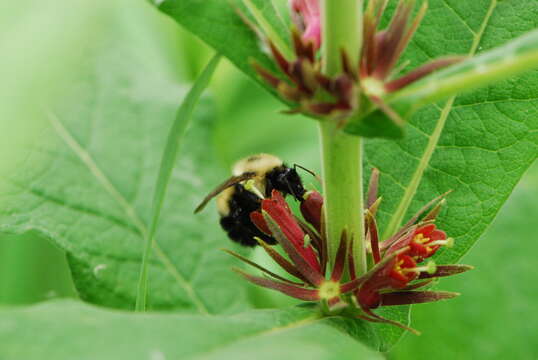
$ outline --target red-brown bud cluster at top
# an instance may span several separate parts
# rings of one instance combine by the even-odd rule
[[[403,123],[399,116],[384,100],[385,95],[395,92],[441,68],[448,66],[463,59],[459,56],[443,57],[422,65],[404,75],[399,74],[400,70],[396,67],[403,53],[416,31],[427,10],[427,2],[423,3],[416,16],[412,17],[415,0],[399,0],[396,10],[387,28],[380,30],[379,26],[389,0],[370,0],[363,16],[362,47],[358,62],[351,62],[350,58],[355,58],[342,50],[341,59],[342,73],[331,78],[321,73],[323,57],[316,55],[322,44],[322,26],[319,0],[290,0],[292,15],[295,25],[292,30],[293,50],[292,58],[286,57],[270,38],[266,40],[280,72],[276,75],[256,64],[255,69],[264,80],[278,92],[280,96],[292,104],[292,112],[302,112],[315,117],[332,117],[340,120],[357,110],[362,95],[382,110],[397,124]],[[257,30],[257,34],[263,33]]]
[[[416,290],[431,283],[432,279],[453,275],[469,270],[471,267],[463,265],[450,265],[436,266],[430,258],[443,246],[451,246],[453,242],[443,231],[436,228],[434,222],[444,203],[444,194],[428,203],[404,225],[389,238],[380,243],[375,217],[380,200],[377,195],[378,172],[374,169],[367,197],[365,232],[362,237],[368,251],[371,266],[365,274],[356,275],[353,259],[353,234],[342,233],[338,250],[332,268],[328,269],[327,243],[322,216],[323,196],[315,191],[307,192],[302,199],[300,208],[303,220],[294,215],[281,193],[274,190],[270,198],[262,199],[261,210],[250,213],[251,220],[261,231],[275,238],[286,254],[282,255],[260,239],[257,240],[270,257],[295,280],[278,275],[233,252],[228,252],[265,273],[266,277],[254,276],[237,269],[235,270],[252,283],[281,292],[301,300],[325,302],[330,309],[339,308],[351,309],[355,316],[369,321],[390,323],[414,331],[401,324],[377,315],[372,310],[381,306],[404,305],[442,300],[454,297],[455,293]]]

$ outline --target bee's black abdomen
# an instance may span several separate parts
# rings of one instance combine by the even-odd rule
[[[252,247],[257,245],[256,236],[272,246],[278,242],[272,237],[265,234],[254,225],[249,217],[251,213],[260,210],[262,202],[260,197],[271,198],[273,190],[277,190],[285,196],[290,195],[301,202],[306,192],[304,188],[300,177],[296,170],[287,166],[278,158],[265,154],[260,154],[240,161],[233,167],[234,179],[238,179],[239,174],[251,174],[246,178],[229,185],[229,181],[224,183],[227,187],[223,190],[219,188],[222,193],[219,198],[218,209],[221,216],[220,223],[230,239],[242,245]],[[253,180],[258,191],[247,190],[242,183],[246,180]],[[260,195],[259,191],[266,192]]]
[[[274,238],[268,236],[260,231],[250,220],[247,222],[231,215],[221,217],[220,222],[221,226],[232,240],[244,246],[248,246],[252,247],[258,244],[254,237],[259,237],[267,243],[273,245],[277,243]]]
[[[253,193],[244,189],[243,185],[235,184],[234,192],[229,202],[230,211],[228,215],[221,217],[220,222],[221,226],[232,240],[246,246],[253,246],[257,245],[256,237],[260,238],[269,244],[273,245],[276,244],[276,240],[260,231],[250,220],[250,213],[259,210],[260,206],[260,199]]]

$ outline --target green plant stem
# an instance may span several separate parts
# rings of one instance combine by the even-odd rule
[[[323,50],[324,72],[329,75],[335,75],[341,71],[341,51],[345,49],[353,65],[357,62],[362,44],[362,0],[324,0],[321,2],[322,18],[322,34]]]
[[[323,177],[324,211],[326,231],[330,259],[334,260],[342,232],[345,228],[349,235],[353,237],[353,256],[357,273],[364,273],[366,269],[366,260],[364,244],[364,226],[362,172],[362,138],[338,132],[334,124],[325,121],[320,126]]]
[[[364,224],[362,174],[362,143],[361,138],[348,135],[339,130],[333,121],[328,119],[320,123],[320,132],[323,184],[324,200],[325,198],[324,213],[330,263],[333,263],[339,243],[341,234],[344,229],[353,237],[353,256],[357,274],[365,273],[366,269],[366,260],[364,242]],[[333,76],[341,72],[341,50],[345,51],[353,64],[357,62],[361,47],[362,35],[362,0],[322,0],[322,10],[323,70],[326,75]]]

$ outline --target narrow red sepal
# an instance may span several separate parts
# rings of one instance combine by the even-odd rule
[[[372,254],[373,259],[375,264],[380,263],[381,257],[379,246],[379,239],[378,230],[375,218],[368,212],[367,213],[366,220],[367,224],[367,228],[369,235],[370,242]]]
[[[274,58],[278,66],[281,70],[283,72],[287,75],[290,75],[290,62],[286,60],[282,53],[280,52],[272,42],[269,42],[269,47]]]
[[[419,278],[422,279],[442,277],[452,276],[458,274],[474,269],[474,266],[464,265],[438,265],[435,273],[431,274],[425,272],[420,274]]]
[[[235,252],[227,249],[223,249],[223,251],[235,257],[249,265],[258,269],[270,276],[281,281],[295,285],[297,285],[301,286],[304,284],[293,282],[291,281],[278,275],[246,258]]]
[[[462,61],[466,57],[447,57],[434,60],[419,67],[415,69],[403,76],[399,78],[386,83],[385,88],[389,93],[397,91],[430,74],[437,70]]]
[[[241,270],[233,268],[235,269],[232,269],[242,276],[247,280],[257,285],[278,291],[295,298],[306,301],[316,301],[320,300],[317,290],[307,289],[289,284],[279,282],[265,278],[254,276],[246,273]]]
[[[369,316],[379,321],[380,322],[387,323],[401,328],[410,332],[411,332],[416,335],[420,335],[420,332],[412,328],[400,323],[380,316],[371,311],[371,309],[362,307],[360,308]]]
[[[331,276],[331,280],[339,283],[343,275],[343,271],[345,267],[347,252],[348,245],[347,232],[344,230],[341,235],[340,243],[336,255],[333,270]]]
[[[405,305],[422,303],[433,302],[450,299],[456,297],[460,295],[459,293],[436,291],[401,291],[399,292],[395,292],[385,293],[381,295],[381,304],[384,306],[390,306]]]
[[[309,282],[294,265],[261,239],[257,239],[259,244],[263,247],[267,254],[281,267],[287,272],[291,275],[305,282]]]

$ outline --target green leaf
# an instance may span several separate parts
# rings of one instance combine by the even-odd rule
[[[538,288],[533,285],[536,279],[536,263],[533,256],[538,250],[535,227],[532,220],[538,218],[538,208],[535,203],[538,196],[538,163],[535,163],[516,188],[503,208],[483,237],[484,241],[477,243],[465,257],[465,262],[473,264],[476,268],[467,274],[444,280],[437,287],[462,292],[461,296],[447,303],[434,303],[413,307],[413,324],[424,332],[420,337],[407,336],[395,348],[391,358],[396,360],[413,359],[430,359],[433,353],[437,360],[448,360],[460,358],[471,359],[535,359],[538,351],[534,345],[536,337],[534,327],[538,322],[538,310],[535,305],[538,298]]]
[[[181,140],[192,117],[192,114],[203,92],[209,83],[220,60],[220,55],[216,54],[211,60],[197,80],[181,104],[176,115],[175,120],[170,130],[162,158],[160,168],[155,187],[152,205],[152,214],[149,230],[145,237],[146,243],[142,260],[136,306],[137,310],[145,311],[147,298],[148,267],[148,263],[154,242],[154,237],[159,221],[162,206],[171,176],[181,144]]]
[[[24,160],[2,175],[0,185],[0,232],[23,233],[34,230],[66,251],[77,289],[84,300],[106,306],[133,309],[143,250],[144,238],[152,218],[152,200],[161,158],[176,111],[186,89],[174,82],[166,61],[146,38],[132,28],[133,23],[112,17],[101,19],[109,31],[83,49],[85,62],[80,67],[79,75],[63,93],[60,103],[50,109],[50,120],[37,131],[41,135],[28,148],[16,149]],[[211,207],[201,216],[193,216],[193,210],[206,193],[225,176],[217,162],[212,146],[213,108],[206,97],[195,112],[193,122],[183,142],[181,155],[175,165],[156,236],[157,246],[150,260],[148,299],[149,308],[185,310],[207,313],[231,312],[246,308],[248,303],[246,287],[229,269],[235,262],[217,249],[224,245],[231,245],[219,227],[215,208]],[[135,21],[137,29],[143,28],[143,21]]]
[[[232,316],[213,316],[158,314],[137,314],[101,309],[71,301],[56,301],[24,309],[1,310],[2,324],[0,328],[0,358],[14,360],[28,360],[48,358],[58,360],[96,358],[104,360],[139,359],[270,359],[281,358],[313,360],[382,359],[382,355],[369,349],[357,341],[357,332],[362,331],[342,318],[320,318],[318,314],[307,308],[293,308],[281,310],[254,311]]]
[[[538,68],[538,31],[532,31],[499,47],[437,72],[391,96],[388,96],[385,100],[403,119],[407,119],[415,112],[422,107],[429,104],[503,80],[507,79],[523,72]],[[350,121],[345,130],[349,133],[369,137],[380,136],[390,138],[402,137],[403,133],[401,128],[395,125],[385,113],[378,108],[370,112]],[[474,48],[470,52],[475,53]]]
[[[467,92],[483,86],[509,78],[526,71],[538,68],[538,30],[535,30],[492,50],[440,71],[413,85],[399,93],[389,100],[397,109],[406,108],[410,112],[423,106],[463,92]]]
[[[491,222],[523,174],[538,155],[538,72],[535,71],[449,100],[445,103],[430,105],[417,112],[405,127],[405,138],[398,140],[367,139],[365,148],[368,170],[376,166],[381,172],[380,193],[383,199],[379,212],[379,223],[385,238],[427,202],[446,191],[451,190],[446,208],[439,217],[438,226],[457,240],[453,249],[442,249],[435,257],[437,264],[455,263],[470,249]],[[492,1],[462,2],[447,0],[429,0],[430,10],[405,55],[413,67],[442,55],[486,52],[538,27],[538,3],[529,1]]]
[[[524,172],[538,155],[538,72],[533,72],[449,100],[445,103],[432,105],[417,112],[406,127],[407,136],[401,141],[369,140],[366,147],[369,168],[376,166],[381,172],[380,193],[384,196],[380,211],[380,222],[386,237],[429,200],[451,189],[446,208],[439,218],[439,226],[456,239],[455,247],[438,252],[436,259],[439,263],[455,263],[476,241],[492,220]],[[487,51],[538,26],[538,3],[531,1],[508,1],[482,0],[475,2],[461,2],[446,0],[431,0],[429,11],[415,39],[405,54],[412,64],[422,63],[441,54],[477,52]]]
[[[289,57],[293,56],[293,52],[290,46],[291,42],[289,28],[280,17],[272,1],[262,0],[241,0],[243,5],[248,11],[255,21],[256,24],[266,37],[272,40],[275,45],[281,52],[285,56]]]
[[[378,109],[365,116],[366,117],[356,115],[350,119],[349,123],[345,126],[344,131],[350,134],[370,138],[382,137],[388,139],[401,139],[405,136],[404,127],[397,124],[383,112]]]
[[[254,60],[268,69],[274,69],[273,61],[262,51],[263,46],[255,33],[238,14],[238,10],[251,21],[255,23],[256,15],[262,15],[266,23],[280,39],[282,44],[289,43],[289,35],[279,15],[270,1],[264,0],[250,0],[249,3],[260,12],[255,15],[244,6],[242,0],[167,0],[159,3],[158,8],[171,17],[181,25],[225,56],[242,71],[265,87],[269,89],[265,83],[261,82],[250,64]]]

